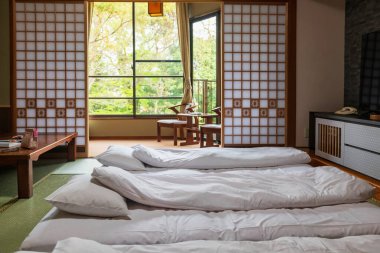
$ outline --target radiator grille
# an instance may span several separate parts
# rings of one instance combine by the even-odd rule
[[[318,141],[318,148],[320,151],[335,157],[341,158],[341,128],[339,127],[322,124],[318,124],[318,131],[319,135],[318,136],[319,140]]]

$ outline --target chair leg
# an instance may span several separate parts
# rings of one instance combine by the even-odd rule
[[[179,129],[180,131],[180,139],[183,139],[181,140],[185,139],[184,129],[185,128],[181,126]]]
[[[174,133],[173,134],[174,146],[177,146],[177,128],[175,125],[173,128]]]
[[[157,142],[161,142],[161,128],[159,123],[157,123]]]
[[[200,131],[200,141],[199,139],[200,143],[200,148],[204,148],[204,143],[203,139],[204,135],[202,129]]]

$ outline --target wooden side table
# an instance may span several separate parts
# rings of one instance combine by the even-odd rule
[[[207,124],[211,124],[213,119],[214,118],[218,116],[217,114],[197,113],[180,113],[176,116],[186,117],[187,122],[186,129],[186,138],[185,142],[181,142],[180,144],[181,146],[199,144],[199,141],[194,141],[193,134],[194,133],[196,133],[199,137],[199,131],[198,124],[195,122],[198,122],[198,118],[201,117],[205,119],[206,123]]]
[[[76,147],[75,140],[77,136],[77,133],[55,133],[53,134],[40,134],[38,137],[38,144],[37,148],[33,149],[26,149],[22,148],[17,151],[0,153],[0,165],[14,165],[17,169],[17,173],[18,195],[19,198],[28,198],[32,197],[33,193],[33,161],[37,161],[40,155],[62,144],[67,143],[67,161],[74,161],[76,158]]]

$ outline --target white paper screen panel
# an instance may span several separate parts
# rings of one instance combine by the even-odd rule
[[[16,54],[16,97],[17,117],[16,122],[17,132],[24,132],[26,128],[38,128],[39,132],[44,133],[69,132],[78,132],[77,145],[86,145],[87,110],[86,105],[86,62],[85,39],[86,33],[85,29],[86,19],[84,2],[50,3],[45,1],[40,3],[36,2],[31,3],[17,2],[15,6],[15,22],[16,36],[15,46]]]
[[[285,3],[275,4],[233,4],[224,4],[223,33],[223,76],[224,84],[223,95],[224,111],[223,118],[224,146],[285,145],[286,111],[286,35],[286,23],[287,7]]]

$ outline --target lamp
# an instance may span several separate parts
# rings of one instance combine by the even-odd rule
[[[156,17],[163,16],[163,3],[161,2],[148,2],[148,12],[151,17]]]

